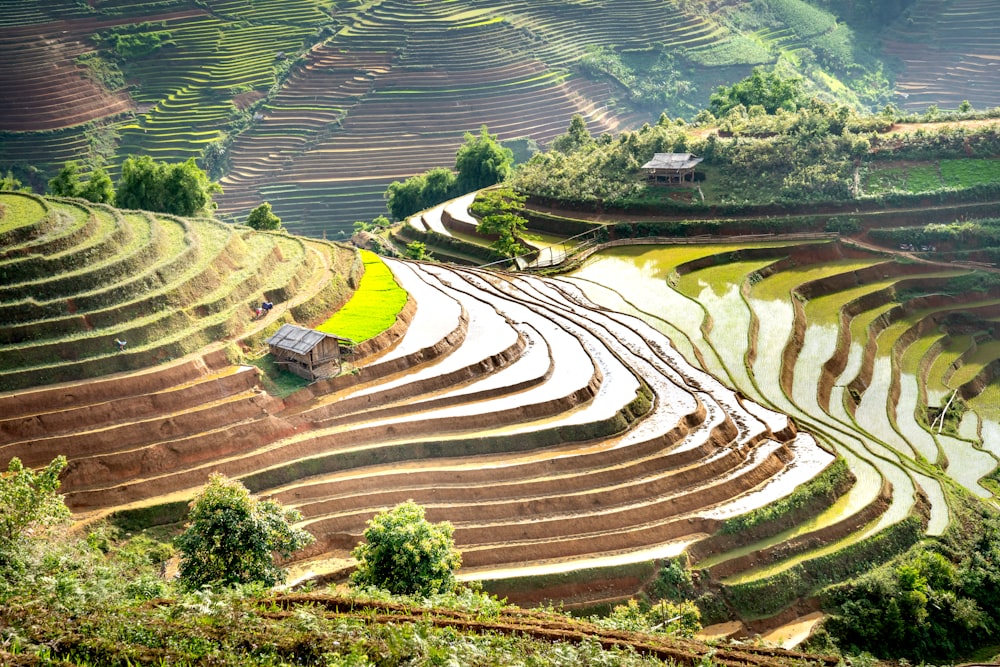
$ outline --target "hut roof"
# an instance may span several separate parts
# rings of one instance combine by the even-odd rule
[[[643,169],[690,169],[702,162],[704,158],[696,157],[690,153],[656,153],[651,160],[642,166]]]
[[[275,334],[266,341],[269,345],[301,355],[308,353],[325,338],[339,339],[335,336],[311,329],[301,327],[291,324],[284,324]]]

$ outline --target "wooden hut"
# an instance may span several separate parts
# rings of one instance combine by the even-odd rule
[[[342,340],[336,336],[311,329],[301,327],[291,324],[284,324],[267,342],[276,363],[308,380],[314,380],[339,374],[341,360],[340,345]]]
[[[695,167],[702,162],[704,158],[696,157],[690,153],[656,153],[652,159],[641,167],[647,172],[647,182],[651,184],[664,185],[676,184],[688,182],[694,182]]]

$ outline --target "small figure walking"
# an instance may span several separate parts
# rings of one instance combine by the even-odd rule
[[[115,338],[115,343],[117,346],[117,352],[123,352],[127,344],[127,341]]]

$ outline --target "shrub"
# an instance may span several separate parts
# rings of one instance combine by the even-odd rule
[[[247,226],[257,230],[270,230],[274,231],[282,229],[281,219],[272,212],[271,204],[268,202],[264,202],[252,210],[247,219]]]
[[[455,587],[454,571],[461,564],[461,556],[454,546],[452,525],[447,522],[432,524],[424,518],[424,508],[411,501],[397,505],[393,510],[378,514],[368,522],[364,535],[365,541],[357,546],[351,554],[358,560],[358,567],[350,580],[357,586],[373,586],[387,590],[394,594],[418,594],[424,596],[450,591]]]
[[[179,573],[181,585],[193,591],[207,585],[228,585],[257,582],[271,587],[284,581],[284,572],[274,564],[274,552],[285,558],[314,541],[313,536],[304,530],[291,526],[302,517],[297,510],[287,510],[274,500],[260,501],[241,483],[214,472],[203,490],[192,502],[187,529],[175,541],[182,554]]]

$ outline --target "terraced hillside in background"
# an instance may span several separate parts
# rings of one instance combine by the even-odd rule
[[[676,95],[689,111],[703,108],[715,86],[743,78],[754,64],[781,62],[805,76],[818,93],[876,106],[891,98],[861,82],[875,60],[852,61],[874,39],[802,0],[772,2],[763,14],[741,3],[722,3],[715,13],[696,3],[652,0],[506,3],[478,0],[441,3],[428,0],[254,0],[96,0],[90,3],[4,0],[0,52],[9,65],[0,76],[0,169],[14,167],[39,190],[67,159],[109,163],[113,174],[129,154],[147,154],[166,161],[197,157],[224,186],[220,212],[241,219],[259,202],[269,200],[290,229],[316,237],[349,233],[352,221],[370,219],[384,211],[383,193],[389,183],[436,166],[451,166],[464,133],[485,124],[503,140],[529,137],[544,144],[565,130],[573,113],[582,114],[593,134],[637,126],[658,116],[660,107],[639,107],[616,75],[587,78],[578,63],[593,48],[605,48],[639,64],[668,56],[681,83]],[[977,107],[993,106],[998,100],[989,63],[998,55],[994,38],[984,29],[994,23],[990,2],[966,0],[941,7],[932,0],[920,0],[889,30],[889,50],[907,64],[898,88],[910,95],[901,105],[920,110],[932,103],[951,109],[967,98]],[[937,51],[912,55],[915,43]]]
[[[6,391],[148,367],[207,349],[219,350],[212,363],[226,363],[228,345],[287,316],[306,322],[347,300],[361,266],[353,252],[330,244],[277,234],[263,233],[206,219],[183,219],[165,215],[125,211],[75,200],[44,199],[30,195],[3,193],[0,197],[0,345],[0,390]],[[254,321],[252,307],[266,299],[277,305],[267,319]],[[115,340],[125,340],[125,349],[119,352]]]
[[[955,0],[943,3],[924,0],[915,3],[903,20],[897,21],[885,35],[885,49],[888,56],[901,59],[903,66],[896,85],[901,98],[897,103],[902,108],[919,112],[934,104],[944,109],[955,109],[964,101],[969,101],[974,108],[983,109],[997,106],[1000,95],[1000,76],[997,65],[1000,60],[1000,37],[995,29],[1000,21],[1000,7],[988,0]]]

